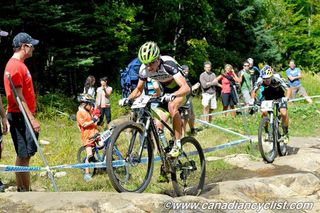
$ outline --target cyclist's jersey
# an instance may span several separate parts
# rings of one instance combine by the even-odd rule
[[[256,91],[262,86],[264,87],[264,90],[262,92],[262,94],[265,98],[265,100],[271,100],[278,99],[285,96],[285,92],[289,87],[289,86],[286,82],[279,74],[275,73],[272,77],[271,79],[271,83],[268,85],[264,84],[263,80],[260,76],[258,79],[253,90]]]
[[[160,56],[160,62],[159,69],[155,72],[149,72],[146,65],[141,65],[139,72],[139,79],[140,79],[146,82],[148,77],[152,79],[156,80],[161,83],[165,91],[169,89],[170,90],[175,91],[180,88],[174,79],[180,76],[183,76],[181,67],[172,57],[168,56]]]

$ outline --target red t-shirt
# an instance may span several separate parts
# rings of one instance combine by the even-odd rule
[[[34,90],[31,73],[29,71],[27,67],[22,60],[11,58],[8,62],[5,69],[5,72],[9,72],[14,85],[17,88],[21,87],[22,88],[22,92],[27,105],[32,113],[35,113],[36,107],[36,103]],[[7,77],[4,72],[4,84],[8,103],[7,108],[8,112],[20,112],[20,110],[18,104],[16,103],[13,91],[11,90],[10,83]]]
[[[231,93],[230,82],[226,77],[222,76],[221,82],[222,88],[222,93],[227,94],[227,93]]]

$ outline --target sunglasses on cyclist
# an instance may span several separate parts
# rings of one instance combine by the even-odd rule
[[[148,65],[148,67],[153,65],[157,60],[154,61],[147,64],[145,64],[147,67]]]
[[[265,78],[264,77],[263,82],[268,82],[268,84],[271,80],[271,76],[270,78]]]

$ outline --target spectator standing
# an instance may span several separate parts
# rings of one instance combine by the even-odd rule
[[[189,108],[188,112],[187,110],[187,115],[184,116],[186,117],[182,117],[183,133],[183,137],[185,134],[186,130],[186,126],[187,122],[189,124],[190,132],[191,134],[195,134],[195,116],[193,108],[192,99],[193,95],[194,97],[194,92],[200,87],[200,83],[198,81],[197,83],[191,86],[192,93],[190,97],[185,106]],[[181,65],[182,71],[186,79],[187,83],[191,85],[191,83],[188,77],[189,75],[189,67],[186,65]]]
[[[106,120],[107,124],[109,124],[111,121],[111,104],[110,97],[112,93],[112,86],[111,88],[108,84],[108,78],[106,77],[102,77],[100,80],[101,87],[97,88],[96,105],[96,107],[100,109],[101,115],[100,119],[98,123],[99,126],[102,126],[103,124],[104,117],[106,117]],[[106,128],[108,128],[108,125],[107,126]]]
[[[305,97],[308,103],[312,104],[312,100],[308,95],[305,89],[301,84],[300,79],[302,78],[301,71],[300,69],[296,67],[295,62],[294,60],[290,60],[289,64],[289,68],[286,70],[286,74],[288,78],[289,82],[289,86],[291,87],[291,91],[292,91],[290,99],[293,99],[297,93],[301,96]]]
[[[216,81],[215,83],[216,76],[211,70],[211,63],[210,61],[206,61],[205,63],[204,61],[204,71],[200,76],[200,83],[202,92],[202,96],[203,114],[205,115],[210,114],[217,108],[216,95],[216,90],[215,86],[222,86]],[[209,116],[205,118],[205,122],[206,121],[210,123],[212,119],[212,116]]]
[[[246,62],[243,62],[243,68],[239,73],[239,79],[241,87],[241,92],[246,106],[248,106],[250,102],[251,98],[251,91],[253,87],[251,78],[252,78],[251,74],[249,72],[249,66],[250,66],[248,61],[244,61]]]
[[[214,84],[215,83],[219,81],[221,81],[222,87],[221,96],[222,100],[223,108],[224,111],[228,109],[229,105],[231,109],[234,109],[234,107],[237,103],[237,95],[235,90],[233,87],[234,84],[238,82],[239,84],[239,80],[240,80],[235,73],[233,69],[232,65],[228,64],[225,65],[225,70],[224,74],[219,75],[215,80]],[[234,111],[230,114],[232,114],[234,118],[236,116],[236,112]]]
[[[91,75],[89,75],[86,80],[85,85],[84,83],[84,88],[83,92],[84,94],[88,94],[95,98],[96,92],[94,85],[95,83],[95,77]]]
[[[24,62],[28,58],[32,57],[35,45],[39,44],[39,40],[33,39],[28,33],[21,32],[16,35],[13,40],[13,46],[14,54],[9,60],[4,71],[10,74],[15,88],[28,117],[37,138],[40,130],[40,122],[35,118],[36,110],[36,99],[33,85],[32,76]],[[20,110],[18,105],[15,100],[14,94],[10,86],[9,81],[5,74],[4,79],[4,84],[8,103],[7,106],[8,115],[7,115],[10,126],[10,131],[16,152],[17,156],[15,166],[29,166],[31,157],[37,152],[37,147],[29,129],[26,125],[22,112]],[[26,191],[30,191],[30,172],[16,172],[16,183],[18,192]]]
[[[0,160],[2,156],[2,151],[4,147],[3,142],[2,134],[6,134],[8,130],[7,121],[6,113],[5,112],[2,101],[1,94],[0,97],[0,114],[1,118],[0,129]],[[0,192],[4,192],[5,187],[0,178]],[[2,35],[4,37],[8,35],[8,33],[0,30],[0,41],[1,43],[1,39]],[[2,126],[1,128],[1,124],[2,122]]]
[[[258,67],[254,66],[254,60],[252,58],[248,58],[247,60],[249,63],[249,72],[251,76],[252,86],[254,86],[257,81],[257,80],[260,76],[260,72]]]

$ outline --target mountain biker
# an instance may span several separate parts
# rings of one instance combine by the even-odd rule
[[[133,100],[138,97],[139,97],[143,90],[148,77],[152,79],[157,80],[162,86],[165,94],[163,98],[167,103],[162,104],[169,112],[173,122],[173,128],[175,136],[175,140],[174,145],[172,149],[168,154],[169,157],[175,158],[179,156],[181,148],[180,140],[182,136],[182,125],[181,118],[179,113],[178,108],[186,103],[187,99],[187,96],[191,93],[191,89],[182,73],[182,69],[178,63],[170,56],[160,56],[160,50],[156,43],[151,41],[145,43],[141,46],[139,50],[138,57],[142,64],[139,71],[139,79],[137,87],[131,93],[128,98],[121,99],[118,104],[124,106],[129,100]]]
[[[264,90],[262,93],[263,97],[264,95],[265,100],[274,100],[281,99],[280,103],[279,104],[279,109],[282,119],[283,126],[282,126],[284,133],[284,142],[287,143],[289,142],[288,130],[289,124],[289,119],[287,111],[287,103],[291,94],[291,89],[284,79],[278,74],[274,72],[271,66],[267,65],[265,65],[260,71],[261,75],[262,76],[258,78],[256,85],[254,87],[253,91],[251,92],[251,96],[250,105],[253,105],[255,97],[256,97],[256,91],[261,87],[259,86],[264,86]],[[263,112],[261,116],[267,116],[267,112]]]

